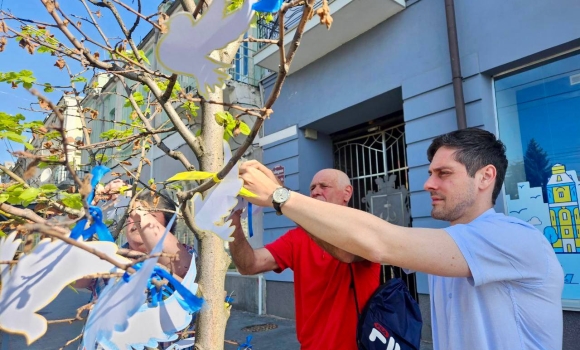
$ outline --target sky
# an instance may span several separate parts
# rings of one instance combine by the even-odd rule
[[[39,83],[50,83],[54,85],[70,85],[68,74],[65,69],[61,71],[55,65],[56,57],[46,54],[37,54],[31,55],[25,50],[19,47],[15,39],[9,39],[4,51],[0,53],[0,72],[31,70]],[[25,110],[21,108],[30,108],[32,103],[37,101],[29,92],[21,87],[12,89],[10,84],[0,82],[0,111],[13,115],[19,113],[23,114],[27,120],[43,120],[46,115]],[[50,23],[54,23],[53,19],[46,11],[40,0],[0,0],[0,9],[11,13],[16,17]],[[100,10],[102,17],[96,19],[112,45],[120,40],[121,34],[119,26],[109,10],[105,8],[96,8],[86,1],[93,12]],[[86,10],[81,1],[77,0],[59,0],[60,8],[75,22],[81,20],[71,15],[90,19]],[[21,145],[0,139],[0,163],[16,160],[8,151],[24,149]],[[142,0],[142,13],[148,16],[157,12],[157,5],[161,2],[158,0]],[[152,27],[149,23],[142,21],[132,36],[137,43],[147,34]],[[81,28],[88,36],[103,43],[103,40],[93,26],[89,23],[82,21]],[[117,6],[120,13],[129,28],[134,21],[135,15]],[[68,47],[73,47],[55,28],[49,31]],[[46,94],[55,104],[62,95],[62,90],[55,90],[55,92]],[[137,9],[137,0],[125,0],[125,4]],[[9,26],[19,28],[21,24],[12,21],[5,23]],[[75,73],[82,71],[80,65],[74,65]],[[77,84],[77,89],[81,89],[84,84]],[[90,73],[86,73],[85,77],[90,80]],[[80,38],[80,33],[72,31],[76,35]],[[100,57],[104,57],[102,49]],[[35,109],[39,109],[37,104]]]

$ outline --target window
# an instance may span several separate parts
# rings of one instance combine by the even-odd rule
[[[563,304],[567,307],[575,308],[580,297],[580,254],[580,242],[575,239],[567,242],[557,233],[562,232],[565,239],[577,234],[571,222],[580,208],[577,194],[580,184],[578,176],[580,172],[580,54],[571,55],[539,65],[496,79],[494,84],[495,90],[499,136],[506,146],[506,154],[509,162],[505,180],[505,188],[507,212],[525,221],[535,222],[534,226],[541,231],[551,244],[559,259],[566,276],[574,276],[566,279],[563,295]]]

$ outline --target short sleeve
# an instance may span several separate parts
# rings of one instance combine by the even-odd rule
[[[287,268],[293,269],[294,265],[294,251],[297,245],[297,240],[298,238],[295,230],[291,230],[273,242],[265,246],[266,250],[267,248],[273,256],[276,262],[279,267],[280,268],[273,271],[277,273],[280,273]]]
[[[546,244],[545,239],[539,231],[523,222],[514,221],[509,217],[498,214],[493,214],[486,220],[476,220],[468,224],[459,224],[446,228],[445,231],[452,237],[462,253],[471,271],[474,285],[479,286],[487,283],[501,281],[516,281],[534,287],[541,284],[548,271]]]

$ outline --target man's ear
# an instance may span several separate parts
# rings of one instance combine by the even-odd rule
[[[482,168],[478,171],[480,180],[478,185],[481,190],[485,190],[491,186],[492,190],[495,185],[495,182],[497,174],[497,170],[494,166],[490,164]]]
[[[349,202],[352,196],[353,190],[353,189],[352,185],[349,185],[345,187],[344,192],[344,202],[347,203]]]

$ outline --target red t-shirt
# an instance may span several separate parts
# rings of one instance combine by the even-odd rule
[[[290,231],[272,243],[265,246],[273,255],[279,267],[278,273],[287,268],[294,270],[294,279],[297,337],[301,345],[301,350],[322,350],[326,349],[341,350],[356,350],[356,335],[357,313],[354,297],[354,293],[351,287],[351,274],[349,268],[349,264],[341,262],[330,255],[314,242],[302,228],[297,228]],[[380,264],[364,261],[352,264],[359,307],[361,311],[369,298],[379,285],[380,273]]]

